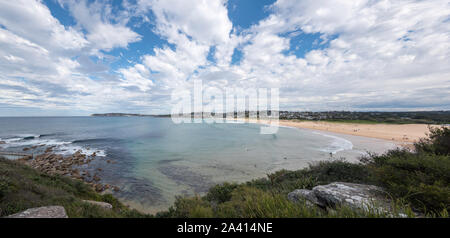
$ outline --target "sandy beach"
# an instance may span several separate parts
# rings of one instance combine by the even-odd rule
[[[428,125],[424,124],[372,124],[352,123],[336,122],[314,121],[279,120],[279,125],[324,131],[359,136],[381,139],[392,141],[399,145],[405,145],[417,142],[420,138],[424,138],[429,130]],[[262,120],[248,119],[245,121],[252,123],[259,123],[268,124],[268,121]],[[437,126],[436,124],[431,126]]]

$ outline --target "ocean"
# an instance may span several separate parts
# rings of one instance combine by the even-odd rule
[[[27,153],[43,153],[47,147],[53,146],[54,153],[69,155],[79,150],[88,155],[96,154],[96,159],[82,168],[98,175],[103,183],[119,186],[120,190],[112,193],[127,205],[145,212],[153,212],[165,209],[172,205],[177,195],[203,194],[212,185],[223,182],[240,182],[262,177],[272,172],[282,169],[297,170],[317,161],[344,158],[350,161],[355,161],[361,156],[369,152],[381,153],[396,146],[392,142],[383,140],[347,135],[341,135],[304,129],[280,127],[277,134],[269,135],[260,134],[260,124],[222,123],[224,124],[204,123],[174,124],[170,118],[141,117],[0,117],[0,140],[5,143],[0,145],[0,151],[22,152],[27,147]]]

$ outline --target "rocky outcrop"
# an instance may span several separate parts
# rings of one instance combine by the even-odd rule
[[[68,217],[64,208],[65,207],[59,206],[48,206],[44,207],[32,208],[21,212],[6,217],[8,218],[68,218]]]
[[[46,154],[37,155],[33,160],[27,159],[22,159],[18,160],[27,164],[33,168],[37,169],[45,173],[53,175],[57,174],[60,175],[69,175],[77,172],[77,170],[72,168],[72,166],[77,165],[79,166],[90,162],[85,156],[78,153],[76,153],[72,156],[65,157],[62,155],[57,154],[45,153]]]
[[[288,199],[294,202],[296,202],[302,199],[323,208],[334,208],[341,205],[348,206],[352,208],[365,210],[372,209],[375,207],[381,212],[387,211],[389,210],[388,206],[389,202],[386,198],[386,195],[382,189],[376,186],[350,183],[336,182],[327,185],[315,186],[312,190],[298,189],[288,194]]]
[[[31,167],[47,174],[54,175],[68,176],[75,179],[83,181],[89,184],[95,191],[99,192],[103,192],[108,189],[112,189],[114,191],[120,190],[114,186],[109,185],[100,183],[101,178],[96,174],[92,175],[85,171],[79,171],[79,167],[82,165],[88,164],[94,159],[94,155],[88,156],[84,154],[80,150],[69,156],[64,156],[59,154],[49,153],[53,149],[54,145],[46,149],[46,153],[38,155],[34,157],[25,157],[17,160]]]
[[[315,196],[313,191],[312,190],[302,189],[298,189],[288,194],[288,198],[290,201],[297,202],[301,200],[306,200],[307,204],[310,205],[316,205],[321,207],[323,208],[327,207],[323,203],[319,201],[317,197]]]
[[[105,202],[101,202],[88,200],[84,200],[82,201],[93,205],[99,206],[105,209],[111,209],[113,208],[111,204]]]

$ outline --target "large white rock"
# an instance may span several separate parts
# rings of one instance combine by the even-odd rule
[[[317,205],[325,209],[326,205],[320,202],[314,194],[315,193],[311,190],[305,189],[298,189],[288,194],[288,199],[293,202],[298,202],[302,200],[306,200],[308,206],[309,205]]]
[[[40,207],[28,209],[22,212],[17,213],[9,216],[6,217],[8,218],[68,218],[68,217],[64,208],[65,207],[59,206],[47,206],[45,207]]]
[[[329,207],[333,208],[340,205],[343,205],[355,208],[367,209],[375,207],[380,207],[379,209],[385,210],[381,208],[386,206],[387,202],[384,191],[380,188],[376,186],[370,185],[359,184],[339,182],[335,182],[327,185],[316,186],[312,190],[298,189],[288,194],[288,199],[294,202],[298,201],[300,199],[304,199],[322,208]]]
[[[384,192],[380,187],[369,185],[349,183],[336,182],[326,185],[318,186],[314,187],[312,191],[317,198],[320,203],[324,204],[328,207],[335,207],[339,205],[345,205],[354,208],[358,208],[367,209],[374,206],[384,206],[386,203],[385,198],[386,194]]]

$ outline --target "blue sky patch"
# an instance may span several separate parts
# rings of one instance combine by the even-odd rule
[[[228,12],[229,17],[233,24],[233,26],[238,28],[238,32],[240,30],[249,28],[252,25],[257,24],[261,20],[270,15],[270,11],[267,7],[273,4],[276,0],[229,0],[227,4]]]
[[[298,58],[304,58],[307,53],[313,50],[321,50],[329,47],[330,41],[337,38],[337,36],[333,36],[329,37],[319,33],[309,34],[305,33],[299,29],[298,31],[288,32],[279,36],[290,38],[290,47],[288,51],[282,52],[286,55],[294,55]]]
[[[241,60],[242,60],[243,56],[243,55],[242,51],[239,48],[235,48],[233,53],[232,55],[232,59],[231,64],[234,65],[239,65]]]

